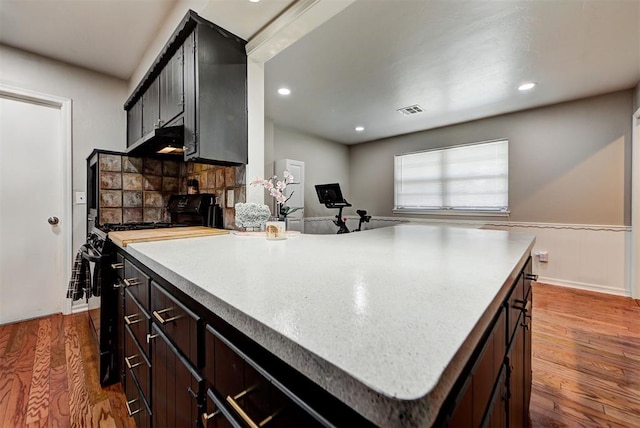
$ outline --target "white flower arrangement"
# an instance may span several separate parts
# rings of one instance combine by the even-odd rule
[[[266,224],[267,220],[271,217],[271,213],[270,209],[267,205],[254,203],[250,202],[251,203],[235,203],[235,222],[237,227],[254,228],[258,229]]]
[[[279,180],[276,175],[268,179],[255,178],[249,185],[256,186],[263,186],[276,201],[276,216],[281,219],[285,219],[287,215],[303,208],[299,207],[292,208],[284,204],[291,198],[294,192],[293,192],[287,197],[284,193],[284,191],[289,184],[300,184],[298,183],[293,183],[294,178],[292,174],[285,170],[283,173],[283,180]]]

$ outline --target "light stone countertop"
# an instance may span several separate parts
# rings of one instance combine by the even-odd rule
[[[281,241],[269,241],[262,237],[229,235],[130,244],[125,248],[130,254],[245,334],[378,425],[391,426],[421,426],[430,425],[473,349],[529,255],[535,240],[532,235],[501,231],[410,224],[340,235],[301,235]]]

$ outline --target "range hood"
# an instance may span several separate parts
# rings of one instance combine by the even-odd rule
[[[127,149],[127,154],[132,156],[143,157],[182,158],[184,151],[184,125],[178,125],[159,128],[155,129],[144,136],[134,144]]]

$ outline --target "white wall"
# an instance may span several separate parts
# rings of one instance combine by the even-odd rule
[[[2,45],[0,47],[0,82],[10,86],[72,99],[72,185],[74,191],[86,191],[86,158],[94,148],[117,150],[125,150],[126,117],[123,107],[127,94],[127,85],[125,81],[90,71]],[[77,249],[86,239],[86,205],[73,205],[73,250]],[[43,191],[46,191],[46,183],[43,183]],[[34,166],[25,164],[25,168]]]
[[[351,200],[349,173],[349,151],[347,146],[328,140],[304,134],[294,130],[275,125],[273,132],[273,160],[265,159],[265,164],[280,159],[291,159],[305,162],[305,217],[335,215],[338,211],[328,209],[319,203],[315,189],[315,184],[339,183],[345,199]],[[281,175],[281,171],[274,173]],[[350,211],[345,210],[345,214]]]

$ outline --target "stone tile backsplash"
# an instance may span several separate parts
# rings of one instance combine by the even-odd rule
[[[194,179],[198,181],[200,193],[211,193],[216,195],[216,201],[223,209],[224,228],[235,228],[235,202],[246,202],[245,166],[231,167],[145,158],[135,158],[122,155],[101,153],[99,157],[100,185],[99,203],[100,207],[100,223],[122,223],[171,221],[165,207],[171,194],[187,194],[187,180]]]

